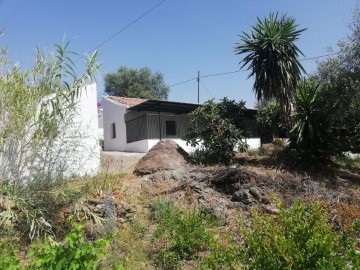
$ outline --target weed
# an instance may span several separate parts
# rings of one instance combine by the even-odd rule
[[[107,258],[101,262],[101,265],[100,269],[139,270],[148,270],[150,265],[149,259],[150,249],[151,251],[150,245],[149,224],[147,218],[139,214],[136,220],[132,225],[127,224],[119,227],[119,231],[113,239],[109,249],[111,256],[107,256]]]
[[[232,236],[228,235],[226,240],[220,241],[214,241],[209,248],[209,251],[207,255],[203,257],[198,259],[198,265],[200,269],[206,270],[210,269],[219,270],[238,270],[242,269],[242,260],[243,256],[241,246],[235,243]]]
[[[344,168],[350,170],[360,170],[360,157],[351,158],[351,157],[346,156],[344,157],[338,157],[335,159],[335,163]]]
[[[4,239],[0,241],[0,269],[15,270],[19,269],[19,266],[20,262],[18,257],[17,256],[18,250],[12,245],[13,241],[9,239]]]
[[[245,245],[243,251],[245,255],[244,265],[246,265],[245,269],[254,269],[258,270],[265,269],[269,270],[274,269],[338,269],[349,269],[349,265],[353,264],[353,269],[359,269],[360,256],[355,250],[355,244],[352,239],[339,232],[334,232],[328,222],[328,218],[325,211],[320,203],[316,202],[307,205],[297,202],[287,210],[281,209],[280,215],[276,217],[262,216],[253,211],[253,223],[251,228],[244,226],[241,231],[244,236]]]
[[[30,253],[30,257],[32,260],[30,267],[34,269],[44,270],[53,269],[65,270],[66,269],[97,269],[100,258],[105,256],[107,247],[111,241],[105,238],[98,239],[92,243],[87,243],[84,239],[84,225],[75,225],[73,231],[65,237],[65,243],[61,244],[57,243],[49,238],[42,247],[37,244],[34,244]]]
[[[161,267],[168,269],[176,269],[182,261],[196,258],[198,252],[206,250],[214,240],[213,235],[210,231],[209,228],[215,224],[212,217],[196,210],[192,211],[182,211],[174,207],[171,202],[159,202],[155,204],[154,209],[159,224],[155,232],[156,242],[161,248],[155,256],[156,263]]]

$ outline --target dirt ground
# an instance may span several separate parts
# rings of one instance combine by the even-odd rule
[[[251,208],[255,207],[269,213],[277,213],[276,201],[281,200],[285,206],[289,206],[296,200],[308,201],[315,200],[321,200],[326,202],[331,210],[331,219],[341,227],[350,227],[355,219],[360,219],[360,174],[338,168],[331,168],[325,167],[307,170],[297,168],[279,167],[272,162],[267,162],[249,157],[243,157],[238,164],[228,167],[223,166],[213,167],[199,167],[188,164],[179,168],[170,170],[160,170],[152,174],[141,176],[132,175],[131,180],[128,184],[129,192],[133,196],[143,196],[142,191],[146,186],[147,192],[146,197],[152,200],[162,199],[173,201],[177,204],[187,207],[192,206],[200,206],[226,223],[230,221],[236,212],[241,211],[244,215],[248,215]],[[136,164],[145,155],[136,153],[102,152],[102,169],[106,172],[126,172],[132,174]]]
[[[145,154],[146,153],[132,153],[126,152],[106,151],[102,151],[101,154],[101,168],[102,172],[132,172],[134,168],[137,163]]]

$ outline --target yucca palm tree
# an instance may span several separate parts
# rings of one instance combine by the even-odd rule
[[[304,80],[303,83],[299,84],[296,91],[293,102],[295,111],[294,116],[294,124],[291,130],[291,142],[299,149],[307,155],[317,155],[322,144],[321,139],[322,138],[321,134],[324,129],[325,121],[322,110],[324,105],[325,98],[320,88],[319,84],[315,84],[314,82]]]
[[[258,100],[263,99],[267,100],[271,99],[275,99],[279,104],[283,113],[282,118],[287,122],[291,109],[291,101],[302,72],[306,73],[298,58],[299,54],[304,55],[294,43],[305,29],[299,30],[294,18],[290,18],[285,15],[278,17],[278,14],[270,13],[268,17],[263,20],[259,19],[256,25],[252,27],[249,34],[244,32],[240,36],[241,43],[237,43],[235,50],[235,54],[247,54],[240,63],[242,68],[248,65],[247,69],[251,71],[249,78],[255,75],[255,81],[253,87],[255,93]]]

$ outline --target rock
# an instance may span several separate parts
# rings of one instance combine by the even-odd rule
[[[182,167],[187,164],[186,159],[188,158],[188,154],[178,145],[174,141],[170,140],[161,140],[153,147],[150,150],[147,154],[140,159],[135,168],[134,174],[139,175],[151,174],[158,171],[169,170],[175,170]]]
[[[91,204],[102,204],[103,202],[103,200],[99,199],[98,199],[91,198],[87,199],[87,202]]]
[[[270,203],[270,199],[266,196],[262,196],[261,201],[261,203],[265,204],[269,204]]]
[[[104,213],[104,217],[110,219],[116,218],[117,214],[115,202],[113,198],[106,198],[104,201],[103,207]]]
[[[234,193],[231,199],[232,201],[241,202],[247,205],[251,204],[252,203],[256,202],[256,201],[253,197],[248,190],[239,190]]]
[[[253,186],[255,187],[251,187],[249,190],[250,194],[258,201],[261,201],[262,197],[260,190],[257,187]]]
[[[104,204],[97,204],[95,208],[98,209],[102,210],[103,208],[104,210]]]
[[[247,211],[251,208],[250,207],[241,202],[233,202],[233,206],[235,209],[239,209]]]
[[[262,206],[265,211],[270,214],[273,214],[278,215],[280,212],[280,210],[274,206],[272,205],[264,205]]]
[[[118,222],[121,223],[125,223],[126,221],[126,219],[122,218],[118,218]]]
[[[135,213],[127,213],[125,216],[125,218],[129,219],[130,218],[134,217],[135,215]]]
[[[97,213],[101,214],[103,211],[99,208],[95,207],[92,211],[95,213]]]
[[[122,208],[118,209],[117,212],[118,216],[125,216],[126,212],[127,213],[126,209]]]

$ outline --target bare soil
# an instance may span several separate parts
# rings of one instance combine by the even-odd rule
[[[323,200],[329,207],[329,211],[332,221],[343,228],[348,226],[356,219],[360,219],[360,177],[358,173],[345,170],[336,166],[326,165],[319,165],[304,169],[296,165],[280,164],[270,158],[239,155],[238,164],[228,167],[223,166],[203,167],[196,166],[186,163],[184,156],[180,154],[174,145],[165,144],[147,154],[135,165],[135,169],[141,167],[148,175],[134,176],[131,181],[131,193],[143,197],[143,193],[139,190],[146,186],[146,196],[154,200],[158,199],[171,200],[177,204],[186,207],[201,207],[210,213],[216,216],[226,224],[231,224],[233,219],[240,213],[245,216],[250,215],[249,210],[254,207],[271,214],[277,214],[276,202],[280,201],[286,206],[290,205],[296,200],[308,201],[317,200]],[[113,164],[118,164],[119,157],[112,161],[113,156],[105,156]],[[164,166],[169,160],[173,160],[173,166]],[[151,170],[152,166],[157,169]],[[131,165],[127,169],[131,170]]]

